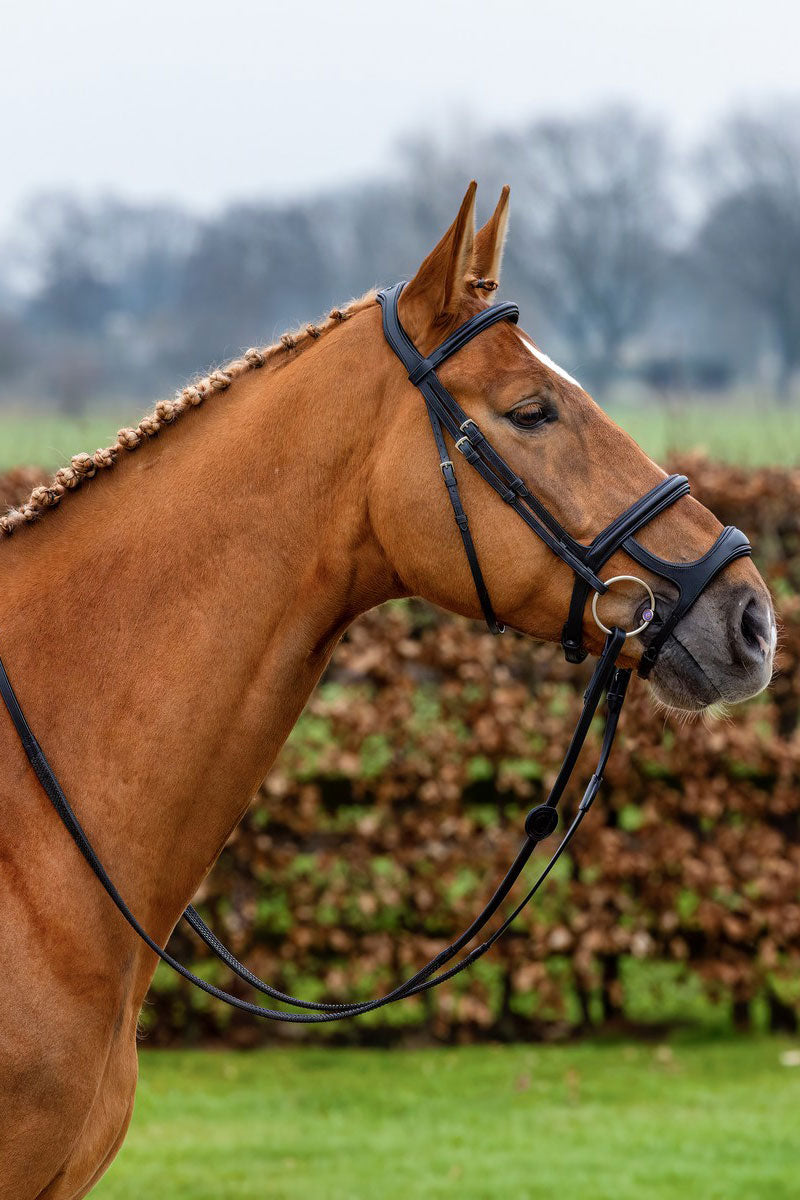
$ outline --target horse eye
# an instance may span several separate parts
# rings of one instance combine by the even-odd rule
[[[548,422],[552,419],[552,413],[539,403],[532,403],[510,411],[506,415],[513,425],[521,429],[530,430]]]

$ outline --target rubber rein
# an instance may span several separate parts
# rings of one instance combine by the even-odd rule
[[[637,673],[646,677],[670,634],[709,584],[731,561],[751,553],[750,542],[740,530],[727,526],[704,556],[691,563],[671,563],[645,550],[632,535],[689,491],[688,479],[680,475],[669,476],[617,517],[588,546],[574,540],[504,460],[438,379],[436,368],[485,329],[500,321],[518,321],[519,308],[511,302],[484,309],[463,324],[425,358],[419,353],[400,322],[397,305],[405,283],[399,283],[379,294],[385,338],[424,399],[439,457],[439,465],[487,625],[497,635],[505,629],[496,618],[461,499],[454,465],[449,455],[445,435],[450,436],[460,454],[575,575],[572,597],[561,640],[566,659],[577,664],[587,655],[582,643],[584,608],[591,593],[593,617],[606,634],[606,641],[584,694],[582,710],[555,781],[546,801],[529,811],[524,824],[524,839],[514,860],[481,912],[464,932],[413,975],[384,995],[370,1001],[332,1004],[307,1001],[284,993],[257,978],[220,942],[191,905],[182,916],[211,952],[242,980],[273,1001],[304,1010],[294,1013],[245,1000],[201,979],[152,939],[128,906],[99,859],[30,728],[0,659],[0,692],[38,780],[87,863],[121,914],[148,947],[179,975],[213,997],[253,1016],[290,1023],[321,1023],[357,1016],[431,989],[451,979],[484,955],[501,937],[534,896],[569,845],[598,793],[614,740],[631,672],[615,665],[626,639],[646,632],[646,648]],[[605,698],[605,725],[596,767],[573,818],[552,855],[521,900],[484,940],[467,950],[503,904],[538,844],[553,833],[558,823],[558,805],[571,778],[594,716]],[[621,579],[637,582],[647,596],[638,627],[628,631],[604,626],[597,614],[597,599]],[[648,570],[674,584],[679,599],[665,617],[657,614],[655,596],[647,583],[633,575],[602,580],[599,573],[610,557],[620,548]]]

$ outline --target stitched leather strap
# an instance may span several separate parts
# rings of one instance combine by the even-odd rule
[[[428,406],[428,412],[436,446],[440,460],[439,464],[470,569],[486,624],[491,632],[496,635],[503,633],[505,628],[496,618],[472,536],[467,515],[463,507],[452,461],[448,457],[447,449],[440,422]]]
[[[632,537],[626,538],[623,548],[630,556],[649,570],[670,580],[678,590],[679,598],[669,615],[654,629],[639,666],[639,675],[644,678],[649,675],[666,640],[715,577],[732,562],[752,554],[752,547],[745,534],[735,527],[727,525],[709,550],[697,560],[687,563],[674,563],[666,561],[646,550]]]
[[[689,483],[687,477],[680,475],[672,475],[663,480],[616,518],[603,530],[595,538],[586,549],[587,562],[598,572],[629,535],[647,523],[689,492]],[[584,609],[591,590],[581,578],[575,578],[568,616],[562,632],[561,643],[567,660],[574,663],[582,661],[587,654],[582,646]]]

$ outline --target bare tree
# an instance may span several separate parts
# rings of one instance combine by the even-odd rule
[[[164,206],[141,206],[111,198],[89,203],[63,193],[39,196],[28,207],[18,241],[18,254],[38,284],[34,313],[49,326],[58,329],[98,330],[105,319],[120,311],[133,315],[151,314],[176,302],[179,269],[196,239],[197,221],[184,211]]]
[[[29,355],[29,340],[28,331],[18,314],[0,311],[0,378],[5,382],[14,380],[23,370],[27,363]]]
[[[782,110],[768,113],[736,116],[727,121],[704,149],[699,159],[712,204],[696,238],[697,257],[711,278],[726,288],[731,288],[749,304],[755,318],[763,320],[778,360],[777,391],[784,399],[788,397],[793,374],[800,365],[800,126],[800,109]]]
[[[508,263],[535,290],[555,327],[577,353],[580,371],[601,394],[617,370],[625,344],[646,322],[674,228],[667,180],[668,154],[663,133],[625,109],[613,108],[587,118],[539,120],[521,133],[496,137],[494,156],[511,164],[515,175],[514,240]]]
[[[282,204],[254,203],[232,206],[206,223],[183,273],[181,306],[187,339],[187,349],[195,364],[229,356],[247,345],[271,340],[288,326],[318,313],[330,288],[329,230],[325,220],[325,209],[315,201],[297,201]]]
[[[0,243],[0,358],[6,365],[1,391],[24,374],[27,388],[53,393],[47,364],[74,350],[62,403],[74,408],[88,391],[109,396],[159,388],[254,341],[264,341],[372,284],[382,284],[415,271],[421,248],[436,239],[470,176],[481,178],[481,203],[488,213],[503,183],[513,185],[512,228],[504,266],[503,289],[523,305],[527,327],[557,353],[567,351],[579,377],[601,395],[626,362],[649,363],[649,375],[690,378],[690,370],[746,371],[769,337],[779,363],[778,384],[785,393],[800,362],[800,123],[792,113],[732,119],[719,131],[703,155],[703,201],[694,235],[679,227],[671,200],[673,164],[662,129],[616,107],[578,118],[538,120],[525,127],[487,133],[464,122],[437,138],[426,131],[397,146],[394,174],[308,197],[237,204],[204,219],[174,208],[55,195],[29,203],[8,243]]]

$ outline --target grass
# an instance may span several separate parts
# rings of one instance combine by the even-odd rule
[[[99,414],[82,417],[68,417],[50,413],[32,415],[3,411],[0,415],[0,472],[21,464],[54,469],[68,461],[72,455],[80,451],[93,452],[97,447],[111,445],[119,428],[138,419],[133,411],[129,419],[113,414]]]
[[[630,432],[652,458],[666,460],[673,451],[697,447],[717,458],[746,465],[777,464],[788,465],[800,462],[800,405],[795,403],[782,407],[755,398],[748,404],[739,400],[686,402],[679,405],[618,403],[608,406],[612,416]],[[10,412],[0,413],[0,471],[22,464],[56,468],[80,450],[89,451],[112,443],[118,427],[138,420],[136,408],[131,408],[122,415],[103,413],[74,418],[50,414],[34,415]]]
[[[512,1196],[533,1200],[562,1196],[577,1200],[753,1200],[797,1197],[800,1166],[797,1114],[800,1101],[800,1069],[781,1064],[791,1044],[778,1038],[673,1041],[665,1046],[594,1042],[565,1046],[498,1046],[413,1051],[282,1049],[251,1052],[143,1052],[141,1080],[132,1129],[117,1162],[92,1195],[100,1200],[176,1196],[184,1200],[395,1200],[457,1197],[461,1200],[492,1200]]]
[[[754,397],[750,403],[739,401],[695,402],[688,400],[679,404],[611,404],[609,414],[631,434],[650,456],[659,461],[667,460],[673,452],[696,448],[717,459],[747,466],[772,465],[794,465],[800,463],[800,404],[793,402],[782,406]]]

